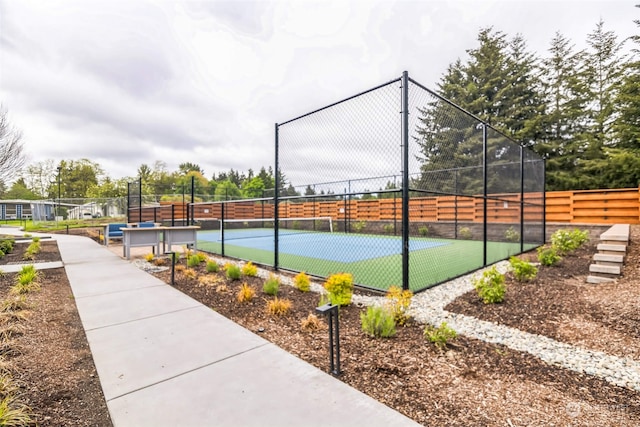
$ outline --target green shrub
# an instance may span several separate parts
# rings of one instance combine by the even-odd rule
[[[250,261],[243,265],[243,266],[241,271],[243,275],[250,277],[254,277],[257,276],[257,271],[258,273],[257,267]]]
[[[268,279],[266,279],[263,285],[263,292],[269,295],[275,296],[278,292],[280,284],[280,281],[278,277],[272,274],[270,274]]]
[[[534,265],[526,261],[520,259],[514,256],[512,256],[509,261],[514,273],[515,278],[520,282],[531,280],[535,278],[537,274],[538,270]]]
[[[6,253],[10,253],[13,249],[15,244],[15,240],[11,239],[4,239],[0,241],[0,250],[6,254]]]
[[[429,232],[429,228],[426,226],[422,226],[418,228],[418,232],[420,236],[425,237],[427,237]]]
[[[393,316],[396,323],[401,326],[406,324],[410,318],[407,312],[410,306],[413,294],[410,290],[403,290],[397,286],[391,286],[388,290],[386,296],[389,308]]]
[[[187,265],[189,268],[193,268],[198,266],[201,262],[199,257],[198,256],[194,254],[195,255],[188,256],[187,261]]]
[[[226,277],[232,280],[239,280],[241,276],[241,268],[234,264],[229,264],[226,269]]]
[[[571,231],[565,229],[561,230],[558,230],[552,234],[551,239],[552,245],[561,256],[577,249],[585,243],[589,241],[589,234],[587,230],[581,231],[578,229],[574,229]]]
[[[479,296],[485,304],[504,302],[504,296],[506,292],[505,279],[504,275],[498,272],[497,268],[495,266],[490,269],[486,270],[481,277],[474,280],[474,286]]]
[[[219,265],[214,261],[208,261],[206,264],[206,271],[210,273],[215,273],[219,271]]]
[[[349,273],[338,273],[330,276],[325,283],[323,287],[327,290],[329,299],[331,304],[341,306],[350,305],[353,292],[353,276]]]
[[[473,236],[472,232],[469,227],[463,227],[459,230],[458,234],[461,239],[465,239],[468,240],[472,238]]]
[[[540,247],[537,249],[538,257],[539,262],[544,266],[553,266],[559,262],[562,259],[560,255],[558,255],[556,247],[550,246],[552,247]]]
[[[394,225],[392,224],[387,224],[383,225],[383,230],[385,233],[392,234],[394,231]]]
[[[298,220],[294,220],[292,223],[292,227],[294,230],[298,230],[301,229],[301,222]]]
[[[375,338],[385,338],[394,336],[396,333],[396,325],[393,314],[389,310],[384,307],[376,306],[369,306],[366,311],[360,314],[362,329],[368,335]]]
[[[520,240],[520,236],[519,232],[515,230],[511,225],[504,233],[505,239],[508,242],[519,242]]]
[[[352,223],[351,225],[354,231],[358,233],[363,231],[366,227],[366,222],[363,220]]]
[[[436,328],[436,327],[429,325],[426,326],[424,330],[424,335],[428,340],[436,345],[439,349],[443,349],[447,346],[448,341],[457,337],[457,333],[454,329],[449,328],[446,322],[442,322],[440,326]]]
[[[294,279],[294,287],[299,290],[303,292],[307,292],[310,291],[310,279],[308,275],[304,272],[301,272],[295,276]]]
[[[327,294],[322,294],[321,292],[317,306],[318,307],[320,307],[330,303],[329,299]]]

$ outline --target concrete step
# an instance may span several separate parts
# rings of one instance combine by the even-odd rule
[[[609,277],[603,277],[599,276],[589,275],[586,280],[587,283],[597,284],[602,283],[612,282],[616,280],[616,279]]]
[[[621,270],[620,266],[601,265],[597,264],[591,264],[589,268],[589,272],[592,273],[602,273],[614,275],[620,275],[621,271]]]
[[[629,240],[630,228],[629,224],[616,224],[600,235],[600,241],[605,242],[621,242],[628,243]]]
[[[617,263],[622,264],[623,262],[624,257],[623,255],[611,254],[606,254],[598,253],[593,255],[593,260],[599,263]]]
[[[626,245],[616,244],[605,244],[601,243],[597,245],[597,249],[598,251],[606,254],[608,253],[615,254],[626,253]]]

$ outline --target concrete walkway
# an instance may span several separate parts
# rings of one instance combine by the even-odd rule
[[[128,262],[108,249],[85,237],[62,235],[53,235],[58,245],[90,347],[114,426],[382,426],[416,426],[413,421],[243,328]],[[11,228],[3,227],[0,232],[7,234]]]

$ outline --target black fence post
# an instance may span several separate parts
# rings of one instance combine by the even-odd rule
[[[139,221],[137,222],[142,222],[142,179],[140,176],[139,181],[139,189],[138,187],[139,193]]]
[[[524,208],[524,196],[525,192],[524,185],[524,147],[520,144],[520,252],[524,252],[524,234],[525,230],[524,223],[525,219]]]
[[[487,265],[487,214],[488,210],[487,203],[487,198],[488,194],[487,190],[488,164],[487,129],[487,124],[482,122],[482,126],[483,156],[483,266]]]
[[[279,127],[276,122],[275,127],[275,177],[274,181],[275,185],[274,194],[274,270],[278,270],[279,264],[279,200],[278,196],[280,184],[279,171]]]
[[[402,181],[402,283],[403,290],[409,290],[409,195],[409,107],[409,90],[408,86],[409,82],[408,76],[408,72],[404,71],[402,75],[402,145],[402,155],[403,174]]]

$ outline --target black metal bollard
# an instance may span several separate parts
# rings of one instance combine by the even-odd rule
[[[329,344],[330,366],[330,372],[335,376],[341,375],[340,366],[340,354],[339,331],[338,312],[339,306],[329,303],[316,308],[316,312],[327,316],[329,327]]]
[[[164,254],[171,256],[170,257],[171,261],[171,285],[174,286],[175,282],[175,256],[176,252],[168,252]]]

